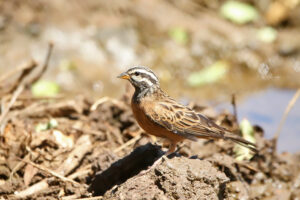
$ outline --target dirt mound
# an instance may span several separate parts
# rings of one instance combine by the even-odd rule
[[[163,154],[161,146],[152,145],[152,139],[140,131],[132,116],[130,108],[126,101],[112,100],[108,98],[101,99],[94,104],[85,98],[79,97],[72,99],[33,99],[27,96],[22,96],[11,109],[0,143],[0,195],[6,198],[15,199],[25,198],[30,199],[52,198],[73,199],[95,195],[99,195],[106,199],[200,199],[204,198],[221,199],[243,198],[270,199],[280,196],[280,199],[292,199],[300,196],[300,155],[284,154],[272,154],[273,143],[262,138],[261,129],[256,128],[257,145],[260,151],[249,161],[237,161],[233,150],[234,144],[228,141],[218,141],[200,140],[196,142],[185,141],[183,145],[174,157],[164,160],[157,166],[141,176],[141,171],[146,169],[150,166]],[[214,117],[225,126],[236,126],[232,116],[227,114],[222,114]],[[49,125],[44,130],[37,129],[43,124]],[[49,126],[56,120],[55,127]]]
[[[174,157],[174,158],[165,160],[162,164],[158,166],[145,175],[136,176],[126,181],[125,183],[118,187],[114,188],[106,193],[105,198],[110,199],[120,198],[127,199],[201,199],[214,199],[223,198],[224,195],[225,183],[229,181],[225,174],[217,169],[208,161],[197,159],[191,159],[183,157]]]

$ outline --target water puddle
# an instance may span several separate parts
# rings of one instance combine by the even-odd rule
[[[237,110],[238,108],[238,116],[239,120],[246,118],[253,124],[259,125],[264,129],[266,138],[272,138],[277,129],[286,107],[293,96],[295,92],[295,90],[278,89],[274,88],[270,88],[260,92],[254,93],[249,96],[244,100],[238,103]],[[286,121],[281,131],[278,143],[278,149],[280,152],[285,151],[292,152],[296,152],[300,150],[300,136],[299,138],[300,130],[300,100],[298,99],[294,106],[287,117]],[[232,109],[230,104],[220,105],[217,109]]]

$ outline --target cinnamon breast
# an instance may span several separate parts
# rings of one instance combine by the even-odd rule
[[[146,133],[159,137],[165,138],[175,142],[177,142],[181,141],[185,138],[172,132],[168,130],[154,121],[154,119],[151,119],[149,115],[148,117],[145,113],[147,113],[147,109],[148,105],[149,107],[153,106],[153,101],[150,101],[146,99],[145,98],[142,102],[138,102],[132,101],[131,104],[132,109],[134,116],[138,123],[141,128],[145,130]]]

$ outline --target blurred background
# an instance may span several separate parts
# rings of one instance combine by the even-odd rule
[[[72,0],[68,1],[58,0],[47,1],[43,0],[0,0],[0,73],[5,72],[33,58],[41,63],[46,55],[48,41],[52,41],[55,46],[49,69],[43,78],[42,86],[49,87],[50,95],[60,93],[70,95],[81,94],[91,96],[95,99],[105,96],[120,98],[125,91],[125,83],[115,77],[120,73],[133,65],[143,65],[151,67],[161,79],[162,88],[171,96],[186,104],[191,101],[198,102],[206,106],[213,106],[219,111],[228,110],[233,111],[230,103],[232,94],[236,94],[238,115],[239,119],[247,118],[251,123],[260,125],[264,129],[266,138],[273,137],[285,109],[296,90],[300,85],[300,0],[254,0],[234,1],[212,0],[134,0],[128,1],[108,0]],[[289,114],[279,139],[279,151],[295,152],[300,150],[300,103],[299,100]]]

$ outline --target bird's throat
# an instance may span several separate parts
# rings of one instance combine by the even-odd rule
[[[135,93],[134,91],[133,99],[132,99],[135,103],[139,103],[141,99],[149,95],[154,94],[152,93],[156,90],[155,89],[154,87],[147,88],[143,88],[135,87]]]

